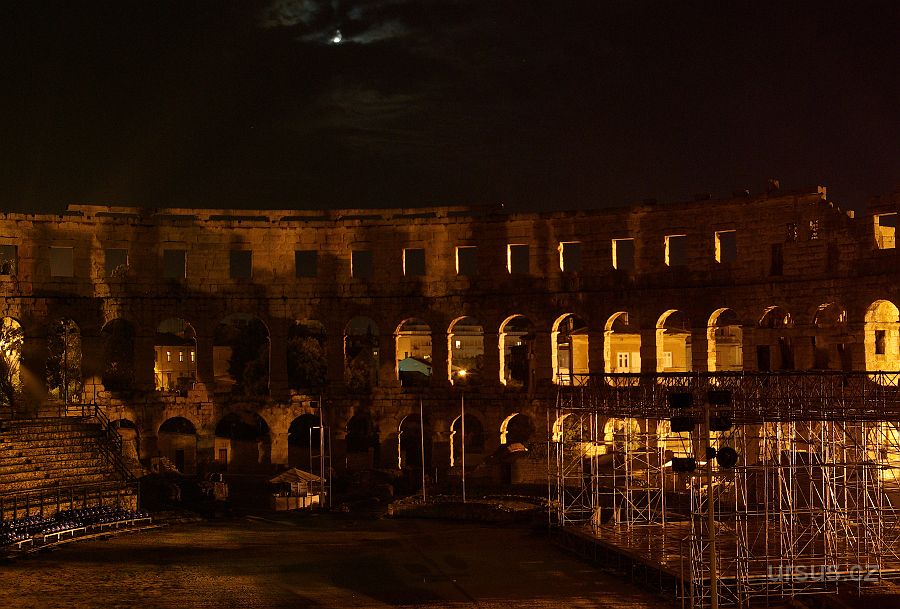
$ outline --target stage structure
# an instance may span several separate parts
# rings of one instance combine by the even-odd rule
[[[711,607],[712,579],[716,579],[719,606],[743,606],[900,578],[900,372],[705,373],[687,373],[579,375],[570,386],[561,385],[550,424],[549,478],[550,520],[560,539],[608,563],[611,555],[676,592],[679,606]],[[711,577],[709,500],[714,508],[717,577]],[[738,452],[737,464],[720,463],[726,447]],[[711,479],[707,468],[707,442],[720,456],[712,460]]]

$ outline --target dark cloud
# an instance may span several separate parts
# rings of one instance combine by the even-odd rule
[[[9,209],[56,208],[75,200],[134,204],[274,207],[414,205],[503,201],[513,206],[551,208],[620,204],[643,198],[680,199],[705,190],[724,195],[739,188],[759,189],[770,176],[793,188],[825,183],[839,200],[857,205],[867,196],[897,187],[900,162],[899,4],[865,3],[833,9],[826,4],[615,1],[611,2],[416,1],[212,0],[148,3],[0,4],[4,91],[0,98],[0,202]],[[343,43],[330,43],[339,29]]]

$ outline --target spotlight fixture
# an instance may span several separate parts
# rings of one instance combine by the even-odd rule
[[[676,416],[670,418],[670,431],[674,433],[687,432],[693,431],[696,423],[694,418],[689,416]]]
[[[708,428],[712,431],[721,432],[729,431],[732,427],[732,423],[730,415],[722,413],[711,415],[709,420],[710,424]]]
[[[710,405],[719,406],[730,405],[732,401],[732,393],[728,390],[710,390],[707,394],[707,400]]]
[[[737,463],[739,458],[738,454],[733,448],[727,447],[723,447],[718,450],[716,454],[717,464],[724,469],[732,469]]]
[[[678,409],[683,409],[693,406],[693,394],[686,392],[675,392],[667,394],[669,408]]]
[[[671,461],[672,467],[672,471],[682,473],[692,472],[696,470],[696,460],[691,457],[673,457]]]

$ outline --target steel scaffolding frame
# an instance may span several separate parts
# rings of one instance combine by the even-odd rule
[[[824,373],[745,373],[579,375],[571,385],[559,387],[549,447],[555,458],[548,460],[552,523],[562,528],[591,534],[602,545],[636,558],[675,581],[680,602],[698,608],[709,606],[711,591],[708,512],[711,497],[715,512],[719,603],[742,606],[900,577],[900,372]],[[713,434],[713,448],[733,447],[741,457],[731,469],[715,467],[711,482],[705,472],[706,431],[702,415],[709,391],[729,391],[730,405],[709,408],[732,419],[731,430]],[[696,457],[698,468],[692,473],[672,471],[673,445],[664,431],[672,414],[692,415],[698,423],[685,439],[683,453]],[[668,395],[673,392],[693,394],[693,406],[676,412],[669,406]]]

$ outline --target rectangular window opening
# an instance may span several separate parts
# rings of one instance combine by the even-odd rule
[[[371,279],[374,273],[372,252],[367,250],[356,250],[351,252],[351,277],[359,279]]]
[[[403,250],[403,271],[405,276],[423,276],[426,274],[425,263],[425,250],[420,248],[408,248]]]
[[[560,270],[564,272],[580,272],[582,269],[581,242],[561,242],[559,247],[560,257]]]
[[[895,242],[897,218],[897,213],[888,213],[886,214],[879,214],[874,216],[875,241],[878,249],[895,249]]]
[[[770,276],[783,276],[783,247],[781,243],[771,244],[770,274]]]
[[[238,250],[229,251],[230,273],[230,279],[251,279],[252,275],[252,251]]]
[[[15,275],[17,272],[17,245],[0,245],[0,275]]]
[[[814,219],[809,221],[809,240],[815,240],[819,239],[819,230],[820,224],[818,219]]]
[[[687,265],[687,242],[686,235],[667,235],[665,238],[665,264],[671,267]]]
[[[798,241],[798,227],[796,223],[786,223],[786,235],[785,240],[788,242],[794,242]]]
[[[182,250],[168,249],[163,251],[163,276],[167,279],[182,279],[186,278],[186,251]]]
[[[477,246],[456,246],[456,266],[457,274],[461,276],[475,276],[477,271]]]
[[[522,244],[508,244],[507,249],[507,269],[510,274],[528,274],[530,271],[530,259],[529,246]]]
[[[623,270],[630,271],[635,269],[635,248],[634,239],[612,239],[613,267],[619,270]]]
[[[886,330],[875,330],[875,355],[886,355]]]
[[[317,277],[317,251],[313,250],[305,250],[301,251],[295,251],[295,274],[296,278],[313,278]]]
[[[105,272],[107,277],[113,276],[124,272],[128,265],[128,249],[112,248],[104,250],[104,256]]]
[[[74,247],[51,247],[50,255],[51,273],[51,277],[74,277]]]
[[[737,255],[736,230],[728,230],[726,231],[717,231],[715,234],[715,251],[716,261],[721,264],[728,264],[737,261]]]

